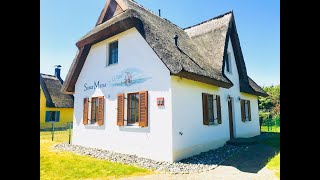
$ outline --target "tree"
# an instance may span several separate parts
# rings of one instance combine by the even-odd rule
[[[280,118],[280,83],[279,85],[273,86],[269,86],[263,87],[264,91],[266,91],[269,96],[267,97],[260,97],[258,98],[259,108],[260,110],[266,110],[266,109],[270,110],[270,115],[274,118]],[[262,119],[265,120],[266,116],[262,111],[260,111],[259,114]]]

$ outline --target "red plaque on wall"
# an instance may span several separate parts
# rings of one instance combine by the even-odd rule
[[[159,97],[161,98],[157,98],[157,106],[160,107],[164,106],[164,97]]]

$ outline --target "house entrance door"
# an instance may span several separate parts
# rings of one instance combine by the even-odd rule
[[[231,97],[228,101],[228,105],[229,117],[229,127],[230,135],[230,139],[233,139],[234,138],[234,134],[233,121],[233,108],[232,103],[232,99]]]

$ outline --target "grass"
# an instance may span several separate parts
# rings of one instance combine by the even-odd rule
[[[86,156],[77,155],[70,152],[58,151],[53,149],[52,146],[57,143],[67,142],[68,138],[68,131],[62,131],[55,134],[56,141],[52,142],[51,139],[51,132],[40,132],[40,179],[44,180],[48,179],[53,180],[57,179],[61,180],[66,179],[88,179],[86,178],[95,179],[115,179],[123,177],[142,175],[150,174],[154,172],[148,170],[128,165],[110,162],[105,160],[101,160]]]
[[[261,143],[274,147],[278,149],[279,149],[279,153],[274,156],[275,157],[270,158],[267,164],[266,165],[268,169],[272,170],[279,179],[280,179],[280,127],[272,127],[272,131],[267,131],[267,126],[262,126],[261,129],[262,132],[274,132],[272,136],[270,136],[270,138],[263,140]]]
[[[277,154],[277,155],[270,159],[268,163],[267,164],[267,168],[273,171],[278,178],[280,179],[280,153]]]
[[[261,132],[278,132],[280,133],[280,127],[279,126],[275,126],[269,127],[269,131],[268,130],[268,126],[261,126]]]

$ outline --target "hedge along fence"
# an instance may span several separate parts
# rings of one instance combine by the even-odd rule
[[[273,114],[272,110],[270,109],[261,109],[260,108],[259,113],[260,126],[267,126],[268,128],[268,132],[270,128],[271,131],[273,126],[274,127],[276,127],[274,128],[280,127],[280,115],[277,115]]]

